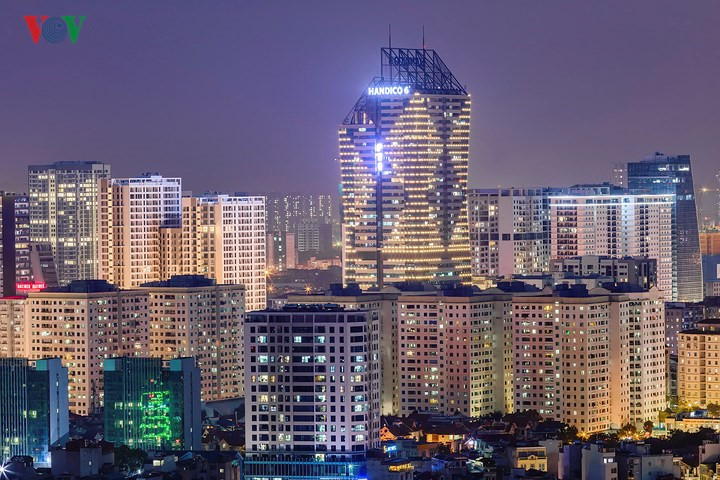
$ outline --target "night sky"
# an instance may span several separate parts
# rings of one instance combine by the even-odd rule
[[[638,159],[656,150],[692,154],[697,183],[711,184],[720,168],[720,5],[717,0],[554,1],[550,0],[387,1],[70,0],[2,0],[0,31],[0,189],[25,191],[27,164],[69,160],[96,160],[111,163],[114,176],[131,176],[147,171],[183,177],[185,190],[328,192],[337,189],[337,127],[379,68],[379,48],[388,44],[388,23],[392,23],[393,46],[419,48],[424,24],[427,48],[434,48],[473,97],[470,186],[538,186],[609,180],[612,163]],[[77,43],[33,43],[23,15],[86,15]]]

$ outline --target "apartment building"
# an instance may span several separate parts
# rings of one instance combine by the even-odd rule
[[[161,229],[166,228],[179,228],[181,219],[181,178],[168,178],[155,174],[145,174],[139,177],[129,178],[103,179],[99,181],[98,204],[99,239],[98,250],[98,262],[99,277],[122,288],[135,288],[143,283],[164,280],[161,268]]]
[[[655,287],[648,292],[623,284],[611,289],[596,288],[590,291],[583,285],[560,285],[554,291],[541,295],[513,298],[514,358],[515,366],[514,410],[535,409],[543,416],[576,426],[581,433],[591,433],[619,427],[629,422],[637,424],[656,419],[658,411],[664,408],[666,392],[665,374],[664,313],[660,293]]]
[[[73,282],[66,286],[29,294],[27,301],[27,355],[31,360],[53,357],[61,358],[69,373],[69,410],[79,415],[94,413],[103,403],[103,360],[118,356],[147,356],[149,352],[149,305],[147,292],[140,290],[122,290],[102,280],[85,280]]]
[[[272,478],[357,478],[365,461],[367,448],[379,446],[379,403],[372,400],[369,394],[380,389],[378,366],[379,358],[380,326],[376,319],[366,312],[329,305],[290,305],[281,310],[265,310],[250,313],[245,323],[245,392],[246,444],[245,477],[249,479]]]
[[[149,338],[150,356],[169,360],[181,357],[194,357],[200,372],[202,395],[202,401],[212,401],[240,397],[243,393],[243,358],[244,344],[242,334],[245,311],[244,302],[245,288],[241,285],[221,285],[203,276],[187,275],[173,277],[165,281],[142,284],[140,288],[149,294]]]

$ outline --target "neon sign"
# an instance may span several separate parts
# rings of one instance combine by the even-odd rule
[[[372,96],[387,95],[410,95],[410,86],[376,86],[374,87],[368,87],[368,95]]]
[[[37,291],[44,290],[47,286],[45,282],[17,282],[15,287],[17,291],[29,292],[33,292]]]

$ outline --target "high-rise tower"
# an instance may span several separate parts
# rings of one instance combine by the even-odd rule
[[[342,200],[344,282],[355,282],[367,287],[411,280],[422,281],[470,281],[470,259],[467,214],[467,177],[469,153],[470,96],[435,52],[427,49],[381,48],[381,75],[373,79],[339,129]]]
[[[673,245],[676,267],[677,301],[694,302],[703,300],[703,286],[697,212],[690,157],[689,155],[668,156],[662,153],[656,153],[638,162],[630,162],[627,169],[628,187],[632,193],[675,194],[676,200],[673,216]]]
[[[98,219],[97,212],[98,180],[110,177],[110,166],[99,162],[57,162],[50,165],[33,165],[28,168],[29,197],[30,242],[50,245],[56,262],[58,282],[63,285],[79,279],[93,279],[98,277]]]

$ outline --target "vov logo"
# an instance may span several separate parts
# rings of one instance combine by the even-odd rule
[[[46,42],[57,44],[63,42],[68,35],[72,43],[76,43],[78,36],[80,30],[86,17],[84,16],[65,16],[59,17],[37,16],[24,16],[27,25],[34,43],[38,43],[41,35]]]

